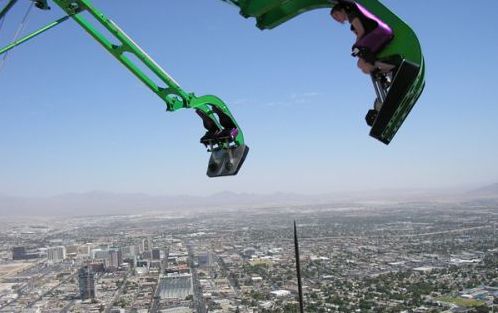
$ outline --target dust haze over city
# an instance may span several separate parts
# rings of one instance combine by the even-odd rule
[[[385,8],[376,0],[341,1],[315,0],[216,0],[117,1],[87,0],[0,0],[0,309],[0,313],[22,312],[189,313],[296,313],[300,312],[361,313],[477,313],[498,311],[498,99],[496,95],[498,44],[496,38],[498,3],[480,0],[479,20],[460,28],[469,8],[446,0],[435,2],[382,0]],[[352,59],[350,45],[361,30],[349,16],[342,28],[329,9],[339,3],[375,13],[366,17],[395,29],[386,50],[398,48],[403,63],[381,64],[383,51],[376,52],[376,74],[363,75],[369,55],[362,49]],[[407,70],[419,69],[412,92],[406,92],[404,114],[394,114],[383,133],[373,133]],[[123,46],[86,34],[79,16],[89,17],[97,8],[116,23],[103,19],[97,29],[109,37],[116,33]],[[168,74],[158,76],[170,88],[154,87],[157,82],[127,63],[122,54],[146,61],[156,73],[168,69]],[[233,116],[222,106],[194,106],[204,93],[221,96]],[[419,39],[423,53],[422,60],[402,51]],[[26,43],[19,39],[45,25],[49,26]],[[394,12],[415,31],[406,32],[388,10]],[[123,31],[143,48],[136,48]],[[413,39],[409,45],[399,44],[408,37]]]

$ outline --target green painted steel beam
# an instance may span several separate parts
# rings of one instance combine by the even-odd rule
[[[245,17],[252,17],[256,19],[258,27],[262,29],[272,29],[301,14],[312,10],[324,8],[331,9],[334,5],[334,1],[326,0],[222,0],[237,5],[240,9],[240,14]],[[379,54],[380,58],[396,54],[414,63],[420,64],[423,58],[419,42],[417,37],[411,28],[378,0],[356,0],[356,2],[362,5],[375,15],[387,23],[394,31],[396,35],[395,39]]]
[[[244,145],[244,139],[243,133],[229,109],[221,99],[215,96],[209,95],[198,97],[193,93],[187,92],[160,66],[114,22],[107,17],[88,0],[52,0],[69,15],[91,36],[98,42],[113,56],[166,103],[166,107],[168,111],[175,111],[182,108],[190,108],[199,110],[206,114],[221,130],[223,128],[219,120],[213,112],[212,107],[216,107],[232,120],[233,124],[237,127],[238,133],[234,141],[237,146]],[[98,30],[94,23],[99,24],[104,27],[111,36],[110,38]],[[151,77],[142,70],[141,65],[147,68],[157,77]],[[165,85],[158,85],[153,78],[157,78]],[[134,56],[141,63],[137,64],[130,56]],[[83,13],[87,12],[92,19],[87,18]]]
[[[115,23],[100,11],[88,0],[53,0],[67,15],[14,42],[0,49],[0,55],[32,39],[71,18],[123,65],[152,91],[164,101],[168,111],[175,111],[184,108],[190,108],[196,110],[201,117],[206,128],[209,128],[207,135],[202,138],[201,142],[207,146],[211,154],[206,175],[213,177],[236,175],[240,169],[249,151],[249,147],[245,144],[243,132],[225,103],[219,98],[213,95],[197,96],[193,93],[187,92],[137,44]],[[0,11],[2,19],[13,6],[17,0],[11,0]],[[40,9],[46,10],[50,9],[46,0],[36,0],[35,5]],[[152,72],[153,76],[145,72],[144,68]],[[102,26],[106,31],[101,32]]]
[[[69,16],[65,16],[61,18],[35,31],[15,41],[0,49],[0,55],[1,55],[14,48],[47,31],[59,25],[68,19],[69,19]]]
[[[73,19],[110,53],[136,76],[140,80],[155,93],[166,101],[169,110],[174,110],[184,106],[184,103],[180,104],[175,100],[186,102],[189,97],[188,93],[181,89],[178,83],[173,79],[134,42],[111,20],[98,10],[88,0],[54,0],[66,13],[72,15]],[[130,59],[127,54],[133,55],[139,60],[159,78],[165,83],[164,87],[159,86]],[[100,32],[94,24],[81,13],[87,12],[92,16],[94,21],[103,26],[112,36],[111,38]],[[181,99],[168,98],[163,94],[163,90],[167,90],[176,95]]]

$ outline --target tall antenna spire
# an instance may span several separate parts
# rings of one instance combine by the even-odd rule
[[[304,306],[302,288],[301,274],[300,263],[299,249],[297,231],[296,221],[294,219],[294,242],[295,250],[296,268],[298,285],[299,301],[300,313],[304,313]]]

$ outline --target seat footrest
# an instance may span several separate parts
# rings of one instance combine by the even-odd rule
[[[402,63],[393,80],[386,98],[371,128],[370,135],[371,136],[386,144],[389,144],[395,132],[390,137],[385,137],[383,134],[389,127],[398,129],[404,121],[404,119],[414,104],[414,100],[410,99],[409,91],[415,82],[420,71],[420,67],[405,60]],[[412,101],[411,105],[402,106],[401,104]],[[404,115],[401,111],[405,110]]]

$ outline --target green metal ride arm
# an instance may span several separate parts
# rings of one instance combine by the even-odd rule
[[[115,23],[96,8],[93,5],[89,0],[52,0],[59,6],[120,62],[127,68],[141,81],[163,100],[166,104],[168,111],[175,111],[182,108],[193,108],[201,111],[211,118],[214,123],[220,128],[223,128],[215,116],[211,107],[213,106],[217,107],[230,118],[239,130],[234,142],[238,145],[244,144],[243,134],[228,108],[221,99],[214,96],[197,97],[192,93],[188,93],[182,89],[178,83],[163,69]],[[139,60],[159,78],[166,86],[159,86],[128,57],[127,54],[133,55]],[[87,12],[111,34],[114,38],[109,39],[94,26],[88,19],[83,16],[83,12]]]
[[[0,49],[0,55],[45,32],[70,18],[74,20],[131,72],[165,102],[167,111],[175,111],[185,107],[195,109],[202,119],[207,132],[201,139],[201,143],[209,147],[208,151],[212,152],[208,166],[207,175],[211,177],[236,175],[244,161],[249,149],[245,144],[243,133],[229,109],[221,99],[212,95],[207,95],[198,97],[193,93],[189,93],[182,89],[178,83],[163,69],[115,23],[94,7],[90,0],[53,0],[67,15],[12,43]],[[164,85],[159,85],[141,69],[140,64],[135,63],[129,56],[134,56],[141,64],[152,72]],[[13,6],[17,0],[11,0],[0,12],[2,19]],[[50,9],[46,0],[32,0],[39,9]],[[95,22],[104,27],[110,35],[105,35],[94,26]],[[94,21],[93,25],[90,20]]]

